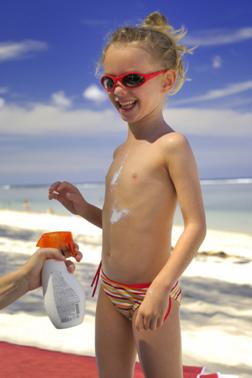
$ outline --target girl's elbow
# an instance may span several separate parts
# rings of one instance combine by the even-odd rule
[[[205,239],[207,231],[207,230],[206,220],[204,219],[202,219],[200,223],[199,221],[198,229],[199,237],[201,240],[201,242]]]
[[[191,230],[194,230],[194,233],[197,238],[201,242],[205,239],[207,231],[207,228],[205,219],[204,218],[195,222],[195,221],[191,223]]]

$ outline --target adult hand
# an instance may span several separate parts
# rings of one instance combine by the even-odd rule
[[[24,275],[27,281],[28,286],[28,290],[32,290],[37,288],[41,286],[41,273],[44,263],[48,259],[54,259],[60,261],[64,261],[66,265],[67,269],[70,273],[73,273],[75,269],[75,264],[70,260],[68,260],[65,258],[71,256],[70,251],[64,250],[64,255],[58,249],[50,248],[39,248],[31,257],[20,269],[20,270]],[[82,259],[82,255],[78,248],[78,244],[75,244],[76,252],[77,252],[76,259],[78,262]]]

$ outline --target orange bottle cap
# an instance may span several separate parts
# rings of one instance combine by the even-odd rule
[[[44,248],[55,248],[59,249],[63,251],[67,248],[70,251],[71,255],[75,257],[77,253],[76,253],[73,240],[72,233],[69,231],[57,231],[53,232],[50,232],[42,234],[36,245],[36,246]]]

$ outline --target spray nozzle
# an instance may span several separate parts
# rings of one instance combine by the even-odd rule
[[[76,257],[76,253],[73,239],[72,234],[70,231],[57,231],[53,232],[50,232],[42,234],[36,245],[36,246],[40,247],[49,248],[56,248],[61,250],[62,252],[67,248],[70,252],[73,257]]]

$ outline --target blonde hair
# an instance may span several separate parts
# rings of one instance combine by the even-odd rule
[[[144,20],[142,24],[135,26],[129,26],[121,27],[111,34],[105,47],[103,50],[101,58],[97,66],[97,74],[104,62],[105,56],[108,49],[113,43],[126,43],[137,42],[141,43],[146,50],[151,54],[155,61],[159,61],[163,69],[172,69],[176,71],[176,81],[172,90],[169,94],[176,94],[182,86],[185,80],[185,69],[183,63],[182,58],[185,53],[192,53],[192,49],[187,48],[186,46],[178,43],[186,34],[186,30],[182,26],[180,29],[176,30],[169,24],[167,18],[157,11],[148,15]]]

